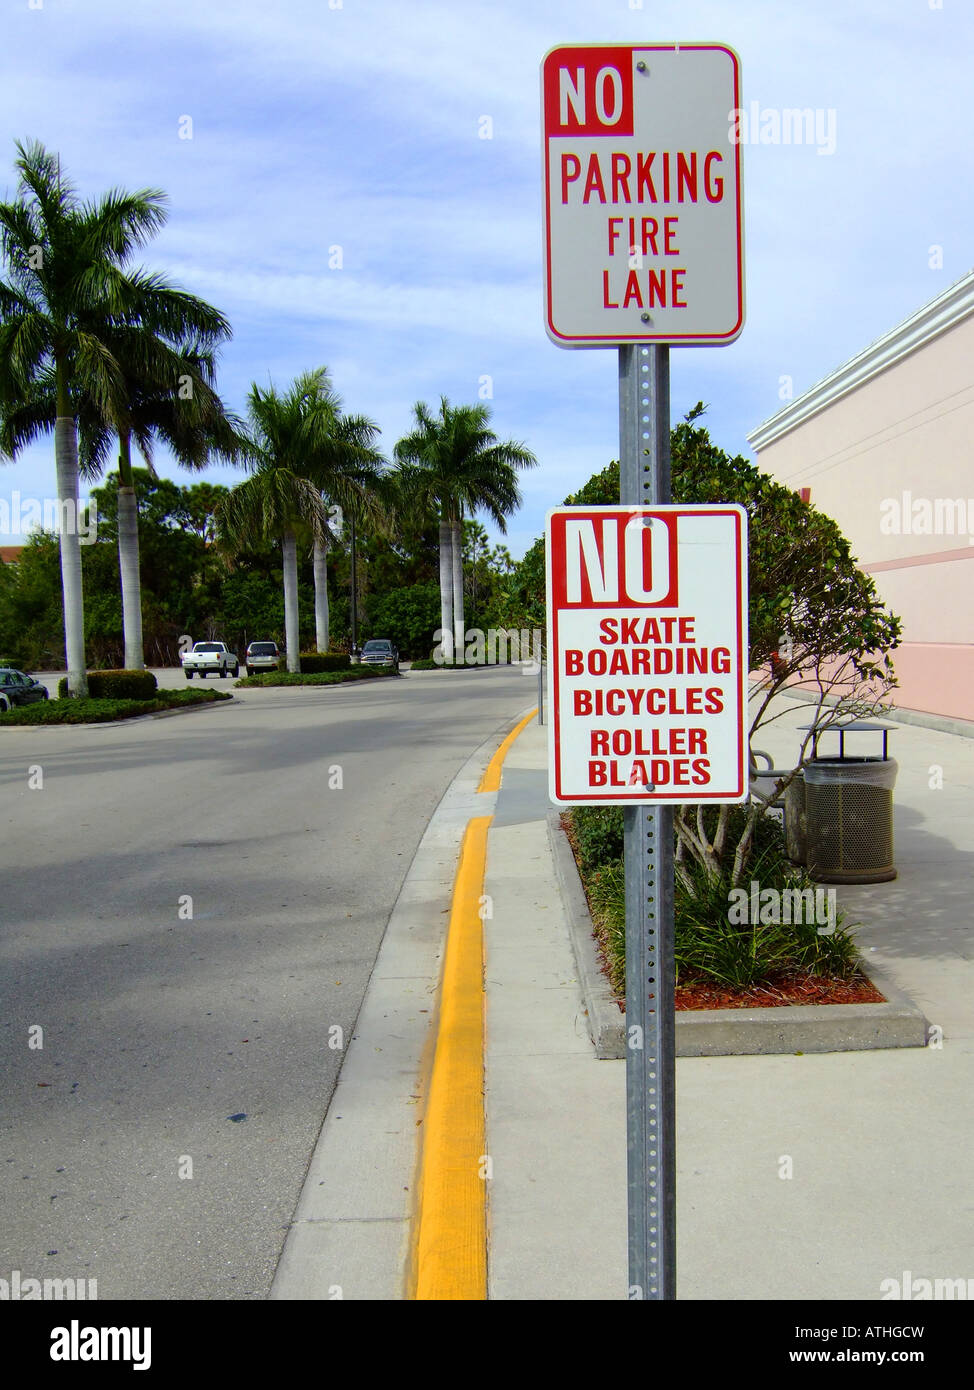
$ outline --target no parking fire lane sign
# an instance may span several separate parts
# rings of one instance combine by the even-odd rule
[[[740,144],[732,138],[731,113],[741,106],[738,56],[724,44],[671,44],[565,46],[550,51],[542,64],[544,143],[546,329],[551,338],[562,347],[611,346],[629,342],[717,345],[735,340],[744,321],[743,226]]]

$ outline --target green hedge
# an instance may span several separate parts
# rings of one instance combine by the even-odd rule
[[[478,663],[474,662],[451,664],[429,658],[421,658],[411,662],[410,669],[416,671],[438,670],[453,671],[466,671],[492,669],[499,665],[510,665],[511,663],[484,662]]]
[[[106,699],[151,700],[157,691],[157,680],[150,670],[112,670],[88,671],[88,695],[91,700]],[[58,699],[68,698],[68,677],[62,677],[58,684]]]
[[[109,722],[150,714],[173,708],[233,699],[229,693],[212,690],[162,690],[149,700],[137,700],[121,698],[84,698],[37,702],[24,706],[18,706],[0,715],[0,725],[55,725]]]
[[[300,674],[316,674],[340,671],[350,669],[350,658],[347,653],[333,652],[309,652],[299,654]]]
[[[385,668],[357,666],[348,670],[303,674],[305,673],[266,672],[242,678],[235,682],[235,688],[248,688],[290,686],[308,686],[327,685],[369,679],[374,679],[399,675],[395,668]]]

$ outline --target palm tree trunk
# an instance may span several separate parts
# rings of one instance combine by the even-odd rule
[[[453,622],[454,628],[456,657],[458,664],[463,664],[465,651],[465,627],[463,581],[462,538],[462,521],[458,518],[453,521],[451,532],[452,558]]]
[[[130,438],[126,432],[120,435],[118,507],[118,543],[123,615],[124,659],[126,669],[142,669],[144,665],[140,580],[138,514],[131,463]]]
[[[327,652],[329,648],[330,632],[330,619],[327,580],[327,562],[328,548],[326,543],[315,539],[313,551],[313,569],[315,592],[315,609],[316,647],[319,652]]]
[[[289,531],[284,534],[282,541],[284,586],[285,638],[287,669],[289,673],[298,673],[300,669],[297,556],[296,536]]]
[[[351,649],[353,656],[357,651],[358,590],[357,590],[355,517],[353,511],[349,516],[350,532],[350,641]]]
[[[71,413],[66,383],[60,370],[58,376],[58,399],[55,435],[56,480],[59,504],[60,530],[59,544],[62,580],[65,645],[69,693],[74,696],[88,696],[85,653],[82,576],[78,515],[78,465],[76,420]],[[65,502],[70,502],[73,515],[65,515]]]
[[[453,637],[453,578],[452,555],[452,528],[447,520],[441,520],[439,524],[439,578],[441,594],[441,649],[444,660],[447,664],[452,664],[454,652]]]

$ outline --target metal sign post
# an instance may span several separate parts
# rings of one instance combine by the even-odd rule
[[[542,62],[545,326],[552,341],[565,348],[619,346],[620,506],[583,509],[570,521],[555,508],[547,524],[550,794],[554,804],[623,805],[625,823],[627,1094],[630,1299],[672,1300],[676,1297],[675,1207],[674,805],[741,801],[746,798],[746,515],[740,507],[674,508],[670,505],[669,346],[733,343],[745,322],[741,149],[728,138],[728,114],[740,108],[740,65],[734,50],[720,43],[566,44],[550,50]],[[632,614],[654,607],[670,613],[639,628]],[[706,670],[715,684],[691,689],[689,672]],[[664,514],[618,516],[627,508],[669,508]],[[612,686],[617,671],[628,674],[636,688]]]
[[[624,808],[624,846],[626,921],[626,1022],[629,1299],[669,1300],[675,1298],[676,1264],[675,1197],[675,1072],[673,850],[673,808],[661,804]],[[646,505],[670,503],[669,347],[653,345],[619,347],[620,502]]]

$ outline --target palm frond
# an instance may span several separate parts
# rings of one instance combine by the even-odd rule
[[[143,245],[161,230],[168,218],[167,197],[160,189],[146,189],[133,193],[112,189],[96,201],[87,201],[82,205],[81,214],[85,223],[84,252],[93,260],[110,259],[120,264],[137,248]]]

